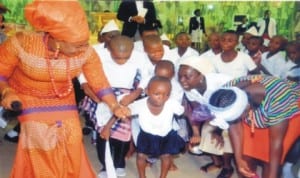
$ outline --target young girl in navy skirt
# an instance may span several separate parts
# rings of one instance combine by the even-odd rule
[[[149,82],[147,89],[146,88],[147,97],[137,101],[130,105],[129,106],[133,115],[137,116],[140,129],[136,137],[134,137],[137,148],[137,155],[136,162],[138,170],[139,178],[145,178],[146,176],[145,170],[147,163],[146,161],[147,157],[159,157],[161,161],[161,169],[160,178],[166,178],[172,161],[172,155],[180,153],[185,146],[184,140],[179,136],[175,130],[173,120],[174,115],[181,115],[184,111],[184,109],[179,102],[170,98],[171,85],[170,80],[164,77],[154,76]]]

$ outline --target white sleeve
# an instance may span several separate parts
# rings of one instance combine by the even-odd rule
[[[247,71],[251,71],[257,68],[257,66],[253,60],[249,55],[245,53],[244,56],[243,60],[244,58],[244,64],[245,62],[246,68],[249,70]]]
[[[87,83],[87,81],[83,73],[82,73],[77,77],[80,84]]]
[[[177,100],[171,99],[172,104],[172,108],[174,112],[174,114],[178,115],[182,115],[184,112],[184,108],[181,104],[181,102],[180,104]]]

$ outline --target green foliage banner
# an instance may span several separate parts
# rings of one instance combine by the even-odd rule
[[[199,8],[203,17],[204,17],[208,30],[216,30],[221,31],[229,29],[235,29],[236,27],[234,24],[233,19],[235,15],[247,15],[249,21],[255,22],[263,16],[263,12],[268,9],[271,11],[271,17],[277,20],[278,34],[282,34],[286,36],[290,39],[294,36],[295,19],[296,13],[295,1],[198,1],[189,1],[185,0],[177,1],[157,1],[159,0],[153,2],[157,10],[157,14],[163,25],[162,32],[169,34],[174,34],[180,31],[187,31],[188,27],[189,19],[193,15],[193,11]],[[87,13],[91,30],[94,33],[99,30],[98,24],[94,24],[98,22],[89,15],[93,12],[103,12],[105,11],[116,12],[120,3],[120,0],[80,0]],[[33,0],[1,0],[2,4],[9,8],[11,12],[4,14],[8,22],[20,24],[26,24],[23,14],[24,5]]]

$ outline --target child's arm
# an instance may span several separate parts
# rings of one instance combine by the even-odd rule
[[[124,106],[127,106],[135,100],[140,96],[143,90],[140,88],[137,89],[133,91],[129,94],[124,96],[120,101],[119,103]]]
[[[260,65],[258,66],[259,70],[263,72],[263,73],[268,75],[272,75],[262,64],[258,64]]]
[[[104,127],[99,133],[101,138],[107,140],[109,139],[110,135],[110,131],[113,125],[117,118],[113,116],[112,116],[110,120],[108,121],[106,125],[104,125]]]
[[[260,70],[257,66],[255,69],[248,72],[248,73],[252,75],[256,74],[260,74]]]

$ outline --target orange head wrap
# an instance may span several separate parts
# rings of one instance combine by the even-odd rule
[[[24,10],[25,16],[29,23],[37,30],[47,32],[56,39],[61,40],[72,43],[77,42],[87,41],[89,38],[89,30],[86,16],[84,11],[80,4],[77,0],[37,0],[27,5]]]

